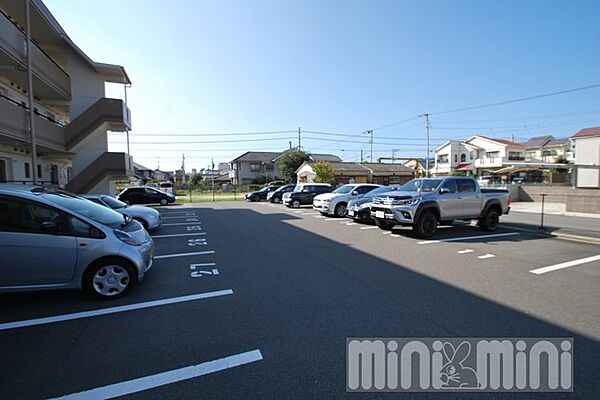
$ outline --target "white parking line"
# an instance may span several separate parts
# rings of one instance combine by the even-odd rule
[[[190,366],[172,370],[131,380],[92,389],[59,397],[54,399],[109,399],[127,395],[190,379],[259,361],[263,359],[260,349],[254,350]]]
[[[430,244],[445,242],[468,240],[484,239],[498,237],[503,237],[519,235],[521,234],[517,232],[511,232],[509,233],[497,234],[483,235],[477,236],[461,237],[444,239],[436,240],[431,240],[418,242],[419,245]]]
[[[195,252],[182,253],[174,254],[169,254],[156,256],[155,255],[154,260],[170,258],[181,257],[189,256],[200,255],[214,254],[215,253],[214,249],[209,251]]]
[[[463,250],[457,251],[458,254],[465,254],[474,252],[474,250],[470,249],[465,249]]]
[[[385,235],[389,235],[393,232],[389,231],[383,231],[382,234]]]
[[[348,226],[356,225],[358,224],[354,222],[350,222],[345,224]]]
[[[176,216],[160,217],[164,220],[165,219],[185,219],[183,218],[190,219],[196,219],[198,218],[194,216],[182,215],[180,216]]]
[[[376,226],[368,226],[367,227],[363,227],[359,228],[362,230],[373,229],[380,229]]]
[[[339,218],[326,218],[325,221],[339,221]]]
[[[314,215],[314,218],[322,219],[326,218],[324,216],[320,215]]]
[[[490,253],[483,255],[482,256],[478,256],[478,259],[487,259],[495,257],[495,255],[493,254],[488,254]]]
[[[200,222],[184,222],[182,223],[174,223],[162,224],[161,226],[173,226],[190,225],[198,225],[202,223]]]
[[[194,213],[166,213],[164,214],[165,216],[161,213],[161,218],[175,218],[190,217],[194,217],[198,215]]]
[[[160,238],[181,237],[182,236],[191,236],[206,235],[206,232],[201,232],[199,233],[191,233],[175,234],[171,234],[159,235],[151,236],[153,239]]]
[[[571,267],[595,261],[600,260],[600,255],[594,256],[562,263],[540,268],[534,269],[528,272],[539,275],[557,270]]]
[[[393,233],[389,236],[394,237],[399,237],[402,235],[397,234],[393,234]]]
[[[151,301],[146,302],[106,308],[101,309],[41,318],[4,323],[0,324],[0,330],[6,330],[53,323],[117,313],[165,305],[185,302],[234,294],[232,289],[228,289],[216,291],[201,293],[190,295]]]

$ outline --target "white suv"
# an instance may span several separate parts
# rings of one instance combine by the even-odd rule
[[[330,193],[327,193],[316,196],[313,201],[313,209],[317,210],[323,215],[333,214],[339,217],[344,217],[346,214],[346,208],[349,201],[353,199],[358,198],[372,190],[381,186],[382,185],[370,184],[348,184],[340,187]]]

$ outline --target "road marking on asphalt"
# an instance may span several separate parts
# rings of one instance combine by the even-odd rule
[[[458,254],[465,254],[474,252],[474,250],[470,249],[465,249],[463,250],[457,251]]]
[[[163,224],[160,226],[173,226],[190,225],[195,224],[197,225],[201,223],[199,222],[194,222],[192,223],[188,222],[184,222],[182,223],[173,223]]]
[[[314,215],[315,218],[324,219],[325,217],[321,215]]]
[[[259,349],[254,350],[198,364],[138,378],[63,396],[53,399],[109,399],[136,393],[166,385],[191,379],[232,368],[263,360],[264,359]]]
[[[200,232],[198,233],[189,233],[177,234],[173,234],[157,235],[151,236],[153,239],[162,238],[181,237],[184,236],[193,236],[206,235],[206,232]]]
[[[171,304],[186,302],[215,297],[224,296],[233,294],[233,289],[227,289],[223,290],[215,291],[164,299],[113,307],[81,312],[60,315],[13,322],[1,323],[0,330],[6,330],[54,323],[72,320],[92,317],[142,309]]]
[[[188,246],[192,247],[197,246],[203,246],[208,244],[206,239],[202,238],[200,239],[189,239],[188,242]]]
[[[161,213],[161,218],[179,218],[192,217],[196,217],[197,215],[198,214],[192,213],[166,213],[164,214],[165,216]]]
[[[216,275],[220,275],[218,269],[214,268],[209,271],[205,270],[195,270],[195,264],[193,264],[189,266],[191,267],[189,268],[193,269],[190,275],[193,278],[199,278],[203,276],[204,275],[212,276]]]
[[[484,239],[488,238],[501,237],[520,235],[520,233],[516,232],[511,232],[509,233],[495,234],[475,236],[463,237],[452,238],[436,240],[430,240],[418,242],[419,245],[430,244],[445,242],[468,240]]]
[[[595,261],[600,260],[600,255],[594,256],[562,263],[540,268],[534,269],[528,272],[539,275],[557,270],[571,267]]]
[[[383,231],[382,234],[385,235],[389,235],[393,232],[387,231]]]
[[[187,226],[186,229],[188,231],[197,231],[202,230],[201,226]]]
[[[348,226],[357,225],[357,223],[353,222],[349,222],[345,224]]]
[[[487,259],[495,257],[495,255],[493,254],[488,254],[490,253],[483,255],[482,256],[478,256],[478,259]]]
[[[393,234],[393,233],[389,236],[394,237],[399,237],[402,235],[397,234]]]
[[[359,228],[362,230],[373,229],[380,229],[376,226],[368,226],[367,227],[363,227]]]
[[[183,253],[173,254],[169,254],[156,256],[155,255],[154,260],[170,258],[181,257],[191,256],[198,255],[202,255],[213,254],[216,252],[213,250],[208,250],[210,251],[193,252]]]
[[[326,218],[325,221],[339,221],[339,218]]]
[[[303,213],[303,211],[299,210],[295,210],[292,212],[297,213]]]
[[[185,219],[183,218],[190,219],[195,219],[197,220],[196,216],[180,215],[182,216],[170,216],[160,217],[164,220],[165,219]]]

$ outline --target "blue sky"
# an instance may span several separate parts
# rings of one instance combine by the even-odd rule
[[[220,133],[294,131],[300,126],[305,131],[356,134],[350,137],[303,133],[303,147],[313,152],[332,152],[349,161],[358,160],[362,148],[368,158],[368,138],[362,132],[422,114],[523,97],[600,83],[600,1],[353,1],[341,0],[255,1],[112,0],[77,2],[65,0],[44,0],[46,4],[73,40],[95,61],[124,65],[134,84],[127,93],[134,126],[131,136],[131,151],[136,161],[155,169],[160,156],[160,169],[173,170],[181,164],[181,154],[185,152],[187,169],[207,167],[212,156],[215,161],[228,161],[246,150],[271,150],[288,148],[290,139],[297,145],[295,132],[239,136]],[[553,97],[465,112],[431,115],[432,147],[448,138],[465,139],[474,134],[520,140],[543,134],[567,137],[584,127],[600,125],[600,88]],[[390,156],[393,148],[398,156],[425,156],[423,120],[417,119],[374,131],[374,157]],[[111,150],[125,150],[124,135],[111,134]],[[109,95],[122,97],[122,89],[109,87]],[[191,142],[257,140],[252,142],[192,143]],[[173,136],[184,132],[195,136]]]

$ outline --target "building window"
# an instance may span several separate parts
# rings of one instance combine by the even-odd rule
[[[42,166],[43,165],[39,164],[37,166],[37,172],[38,178],[42,179]]]
[[[474,151],[471,151],[470,154],[470,160],[473,160],[474,158]]]
[[[390,176],[388,180],[389,184],[396,184],[400,183],[400,177],[398,176]]]
[[[486,157],[489,158],[494,158],[499,157],[499,151],[493,151],[491,152],[486,152]]]
[[[462,153],[464,154],[461,154],[461,162],[465,162],[466,160],[466,154]]]
[[[24,162],[24,166],[25,178],[29,178],[31,177],[30,168],[30,164],[26,162],[25,164]]]
[[[454,156],[454,161],[455,163],[458,162],[458,156],[456,153]]]
[[[250,171],[255,172],[260,172],[261,170],[261,165],[259,164],[250,164]]]
[[[525,159],[523,155],[523,153],[515,151],[509,151],[509,160],[521,161]]]
[[[265,167],[267,171],[273,171],[274,169],[274,165],[270,163],[268,164],[266,164]]]
[[[442,155],[438,155],[437,162],[438,163],[447,163],[448,161],[448,155],[444,154]]]

